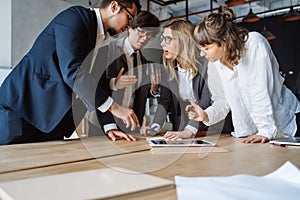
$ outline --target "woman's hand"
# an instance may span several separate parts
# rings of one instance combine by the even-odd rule
[[[190,120],[199,121],[207,121],[208,119],[208,117],[206,113],[200,106],[193,102],[191,102],[191,105],[186,106],[186,111],[188,112],[188,116]]]
[[[182,130],[184,131],[167,131],[163,137],[168,140],[172,140],[181,139],[190,138],[194,136],[194,135],[190,130],[186,129]]]
[[[152,129],[148,126],[145,126],[141,128],[140,131],[140,135],[145,136],[155,136],[157,133],[158,132],[154,130],[150,130]]]
[[[253,135],[249,136],[241,142],[245,143],[265,143],[269,141],[269,139],[267,137],[259,135]]]

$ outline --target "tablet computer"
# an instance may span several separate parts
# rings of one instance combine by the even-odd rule
[[[276,139],[268,142],[276,145],[291,145],[300,146],[300,137],[289,137],[287,138]]]
[[[167,140],[161,137],[148,137],[150,138],[146,138],[146,139],[148,143],[151,147],[192,147],[211,146],[215,146],[215,143],[206,140],[200,139],[190,139],[172,140]]]

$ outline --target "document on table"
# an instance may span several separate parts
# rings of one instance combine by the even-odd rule
[[[189,200],[208,199],[220,199],[224,200],[241,199],[245,200],[262,199],[268,199],[277,200],[287,199],[291,200],[295,199],[299,200],[300,196],[300,172],[298,168],[288,161],[274,172],[264,176],[257,176],[245,175],[243,174],[225,177],[187,177],[175,176],[176,189],[178,200],[189,199]]]
[[[93,170],[78,172],[56,175],[20,180],[0,183],[0,199],[5,200],[42,200],[63,200],[70,199],[74,200],[91,199],[100,199],[118,196],[135,192],[165,187],[175,185],[172,181],[149,175],[124,169],[104,168],[106,169]]]

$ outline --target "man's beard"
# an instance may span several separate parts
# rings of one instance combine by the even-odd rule
[[[110,36],[114,36],[118,34],[116,30],[114,28],[110,28],[109,27],[108,32]]]

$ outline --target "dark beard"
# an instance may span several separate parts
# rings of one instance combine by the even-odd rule
[[[112,36],[113,36],[117,35],[117,31],[113,28],[109,28],[108,31],[109,35]]]

